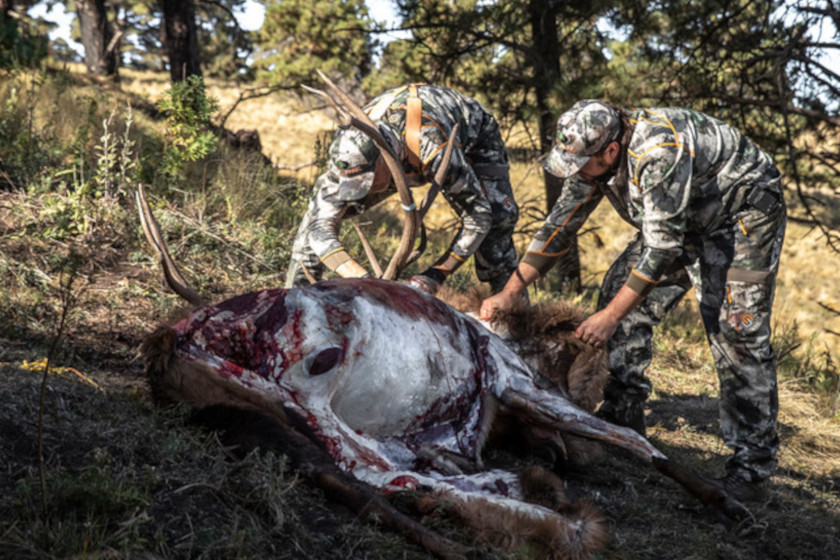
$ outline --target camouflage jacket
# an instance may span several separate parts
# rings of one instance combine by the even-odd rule
[[[376,122],[386,125],[401,140],[396,148],[411,188],[430,182],[441,163],[449,135],[455,124],[459,124],[457,144],[453,150],[446,178],[441,188],[442,194],[462,220],[462,226],[449,250],[462,260],[469,258],[476,250],[492,226],[490,204],[478,178],[485,168],[490,174],[508,166],[507,156],[495,119],[479,102],[448,88],[422,84],[417,86],[417,93],[422,101],[422,120],[419,143],[421,164],[419,169],[412,166],[406,154],[404,138],[405,130],[407,86],[390,90],[373,99],[365,108]],[[350,203],[337,199],[339,177],[328,171],[319,177],[313,190],[310,210],[312,217],[308,232],[311,248],[321,259],[344,248],[338,237],[339,223],[348,210],[360,212],[397,191],[392,183],[385,193],[370,194],[359,202]]]
[[[571,239],[600,201],[606,196],[624,220],[641,230],[644,247],[641,258],[632,273],[648,284],[655,284],[667,267],[681,254],[685,237],[706,235],[736,222],[735,216],[746,204],[746,198],[752,188],[767,188],[781,201],[780,175],[771,158],[737,130],[718,120],[694,110],[675,108],[635,109],[629,116],[634,128],[627,151],[628,185],[617,185],[614,177],[590,185],[577,174],[565,180],[561,193],[544,224],[530,244],[523,259],[544,274],[568,249]]]

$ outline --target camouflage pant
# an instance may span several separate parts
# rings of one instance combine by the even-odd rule
[[[476,275],[480,281],[490,283],[493,293],[499,292],[517,267],[518,261],[512,235],[518,219],[518,207],[514,199],[508,173],[491,176],[483,176],[482,167],[478,164],[475,169],[490,203],[492,227],[474,254]]]
[[[767,478],[775,467],[779,442],[776,430],[778,406],[775,357],[770,342],[770,322],[776,277],[785,228],[785,215],[783,206],[768,216],[753,208],[746,208],[737,214],[733,225],[700,238],[686,239],[684,254],[640,305],[623,320],[608,344],[610,375],[605,392],[605,400],[612,403],[642,401],[651,393],[651,383],[643,373],[652,361],[651,340],[653,328],[693,285],[696,291],[702,317],[720,381],[719,413],[724,443],[735,451],[726,468],[759,481]],[[603,308],[624,284],[633,265],[640,258],[641,240],[638,235],[611,267],[604,280],[598,307]]]
[[[500,291],[517,266],[518,261],[512,236],[518,217],[518,207],[514,199],[508,174],[494,164],[483,165],[479,164],[474,166],[491,206],[491,228],[474,255],[476,274],[480,281],[489,282],[494,293]],[[308,285],[309,281],[303,271],[304,265],[316,280],[321,280],[326,268],[311,248],[308,239],[308,230],[312,212],[307,211],[297,231],[286,279],[286,287],[298,287]],[[369,208],[395,192],[389,189],[388,191],[367,197],[364,206]],[[359,209],[352,204],[347,216],[360,213]]]

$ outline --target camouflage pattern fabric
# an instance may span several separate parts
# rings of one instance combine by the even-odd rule
[[[474,255],[477,275],[480,280],[490,282],[495,290],[500,289],[516,267],[517,261],[512,235],[519,214],[510,185],[507,154],[496,121],[478,102],[448,88],[420,84],[416,91],[422,102],[422,122],[420,130],[420,169],[412,166],[406,154],[404,139],[408,89],[403,87],[383,93],[366,106],[396,150],[406,172],[410,188],[430,182],[441,163],[450,133],[456,124],[460,124],[448,171],[440,192],[461,219],[461,226],[447,252],[462,262]],[[397,191],[392,183],[384,192],[369,194],[357,201],[341,200],[339,196],[340,177],[331,163],[327,172],[319,177],[313,189],[308,209],[298,230],[286,282],[287,287],[305,285],[306,281],[301,268],[304,264],[318,280],[324,271],[323,258],[345,248],[337,236],[340,221],[349,214],[362,212]],[[339,152],[331,146],[330,158]]]
[[[770,320],[779,260],[785,229],[785,212],[779,173],[768,156],[735,129],[700,112],[682,109],[641,109],[630,114],[635,126],[628,148],[628,185],[618,185],[613,181],[590,185],[577,175],[566,180],[560,197],[523,258],[544,273],[563,255],[572,237],[601,200],[606,197],[622,217],[641,231],[606,273],[598,307],[604,308],[624,284],[646,295],[646,300],[623,320],[608,345],[611,374],[604,397],[615,409],[629,409],[649,396],[652,387],[644,373],[652,359],[651,340],[653,329],[690,287],[694,286],[720,381],[720,418],[724,442],[735,451],[727,465],[728,470],[754,482],[768,477],[775,466],[778,444],[776,421],[778,407],[775,358],[770,342]]]

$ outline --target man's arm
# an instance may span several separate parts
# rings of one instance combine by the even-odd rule
[[[500,293],[483,300],[479,316],[483,320],[490,320],[496,311],[510,308],[522,292],[554,266],[568,250],[570,244],[575,234],[604,196],[600,189],[577,178],[565,180],[561,194],[541,228],[535,235],[514,273]]]
[[[308,232],[311,248],[327,267],[342,277],[360,277],[368,275],[366,269],[353,259],[346,250],[344,245],[338,238],[338,231],[341,221],[347,210],[347,203],[336,199],[334,195],[337,191],[337,183],[332,182],[324,173],[315,184],[316,193],[310,203],[310,213],[312,217],[309,226]]]

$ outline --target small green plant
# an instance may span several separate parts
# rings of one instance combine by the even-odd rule
[[[135,154],[135,143],[130,134],[133,121],[132,106],[128,105],[125,115],[124,131],[121,137],[114,133],[116,108],[103,120],[100,141],[94,148],[96,163],[91,173],[85,173],[86,163],[82,154],[72,166],[43,176],[40,181],[29,185],[28,190],[32,195],[43,195],[40,199],[43,205],[37,229],[31,233],[45,239],[63,239],[79,235],[90,235],[98,228],[111,228],[121,220],[125,213],[120,204],[129,192],[137,166],[137,158]]]
[[[112,110],[108,117],[104,119],[102,124],[103,132],[96,150],[98,156],[95,177],[95,183],[98,188],[95,195],[124,197],[126,193],[133,173],[136,167],[134,152],[134,142],[130,135],[133,118],[130,103],[127,107],[124,133],[121,139],[115,139],[111,130],[117,109]]]
[[[207,96],[203,79],[199,76],[190,76],[184,81],[174,83],[158,104],[158,108],[165,113],[167,126],[167,148],[163,160],[163,173],[171,178],[176,178],[186,162],[198,161],[209,154],[216,148],[216,137],[210,129],[210,116],[219,108],[216,100]]]

